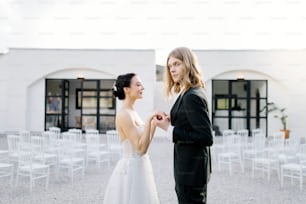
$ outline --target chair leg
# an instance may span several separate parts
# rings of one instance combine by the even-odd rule
[[[32,172],[30,175],[30,192],[32,192],[33,186],[34,181],[32,177]]]
[[[84,177],[85,171],[85,161],[83,159],[82,164],[82,179]]]
[[[242,173],[244,173],[244,164],[241,158],[239,160]]]
[[[74,179],[74,175],[73,168],[74,167],[70,166],[71,179],[72,183]]]
[[[254,177],[255,169],[255,163],[256,162],[252,161],[252,177]]]
[[[10,186],[13,186],[13,182],[14,172],[14,165],[11,166],[10,175]]]
[[[302,170],[302,168],[299,172],[300,178],[299,177],[300,181],[300,189],[302,192],[303,188],[303,177],[302,172],[303,174]]]
[[[232,162],[230,157],[228,161],[229,161],[229,174],[232,175]]]
[[[49,183],[49,179],[50,171],[48,166],[47,170],[46,183],[46,191],[48,189]]]
[[[268,178],[268,182],[270,182],[270,172],[271,168],[270,170],[270,165],[268,165],[267,170]]]
[[[17,170],[16,176],[15,187],[17,187],[19,180],[19,170]]]
[[[282,167],[281,167],[280,178],[281,176],[281,187],[283,187],[284,177],[283,173],[284,173],[283,170],[284,172],[284,168]]]

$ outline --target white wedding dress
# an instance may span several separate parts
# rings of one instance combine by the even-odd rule
[[[104,204],[159,204],[159,201],[154,179],[150,158],[149,158],[148,154],[141,155],[137,153],[127,138],[121,142],[122,148],[122,158],[118,161],[110,178],[107,185],[104,197]]]

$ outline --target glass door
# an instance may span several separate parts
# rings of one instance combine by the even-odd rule
[[[94,79],[90,80],[82,79],[46,79],[45,112],[45,130],[49,129],[49,127],[59,127],[63,131],[74,128],[85,130],[88,129],[98,129],[101,133],[111,129],[115,129],[116,99],[113,97],[112,88],[114,81],[113,79]]]
[[[62,104],[61,106],[62,100],[62,95],[61,97],[62,92],[61,90],[62,80],[50,79],[46,79],[46,89],[45,94],[46,92],[45,101],[45,127],[46,131],[50,127],[60,127],[61,125],[61,120]]]
[[[62,103],[61,112],[61,130],[63,131],[67,131],[69,128],[69,80],[62,80],[62,95],[61,99]]]
[[[221,135],[223,131],[227,129],[231,129],[235,131],[242,129],[247,129],[250,131],[256,128],[261,128],[265,133],[267,130],[267,118],[265,114],[260,111],[267,103],[267,80],[212,80],[212,91],[213,95],[212,100],[212,110],[213,114],[212,120],[214,128],[216,135]]]
[[[45,102],[46,100],[45,107],[45,127],[46,131],[50,127],[57,127],[61,128],[62,131],[67,130],[69,121],[68,117],[69,113],[69,81],[67,80],[55,79],[46,79],[46,91]]]
[[[268,101],[268,88],[267,81],[265,80],[252,80],[251,82],[250,80],[249,93],[250,97],[249,98],[249,107],[250,105],[249,112],[249,117],[248,126],[251,129],[259,128],[263,130],[263,132],[267,134],[268,129],[267,128],[267,124],[268,122],[266,112],[261,110],[267,105]]]
[[[98,98],[100,97],[99,86],[100,81],[98,80],[83,80],[80,92],[77,94],[81,97],[80,98],[81,120],[82,130],[91,129],[98,129],[97,125],[98,123],[98,119],[99,111],[98,106],[99,108],[99,102]]]
[[[250,107],[249,106],[248,99],[249,95],[248,91],[249,81],[245,80],[230,80],[229,83],[229,94],[233,100],[231,102],[233,103],[228,110],[229,112],[229,123],[230,129],[234,130],[235,131],[243,129],[248,129],[247,120],[249,112]]]
[[[99,127],[101,132],[106,132],[107,130],[111,130],[116,129],[115,125],[116,105],[116,98],[113,96],[112,87],[114,83],[114,80],[101,80],[100,83],[100,97],[99,102],[100,100],[99,107]]]

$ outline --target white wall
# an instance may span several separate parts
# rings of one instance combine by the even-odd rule
[[[224,79],[228,80],[242,77],[248,80],[254,80],[259,79],[264,80],[268,80],[268,98],[269,102],[274,102],[281,107],[287,107],[287,112],[289,117],[287,127],[293,133],[303,136],[305,131],[304,122],[306,119],[306,95],[305,89],[306,85],[306,50],[194,50],[198,58],[200,66],[202,70],[203,78],[206,84],[206,90],[210,107],[212,102],[212,79]],[[155,107],[160,107],[161,109],[168,110],[171,102],[164,100],[164,95],[162,82],[157,82],[155,92]],[[268,127],[268,135],[282,128],[282,126],[279,119],[273,117],[273,114],[269,114]]]
[[[145,86],[144,99],[136,103],[136,107],[144,119],[154,109],[169,111],[172,101],[166,101],[162,82],[155,83],[155,50],[79,50],[57,49],[11,49],[8,53],[0,56],[0,131],[17,130],[21,129],[42,130],[44,126],[44,114],[45,78],[76,78],[81,75],[88,79],[93,78],[115,79],[118,74],[129,72],[135,72],[139,74]],[[273,101],[281,107],[287,107],[288,117],[288,129],[301,135],[304,131],[304,126],[306,107],[306,96],[304,88],[306,87],[306,50],[195,50],[199,60],[207,90],[208,99],[211,104],[211,79],[236,79],[241,76],[247,79],[268,79],[268,91],[269,101]],[[269,124],[269,133],[276,131],[282,127],[279,120],[270,115]],[[121,108],[121,102],[117,101],[117,108]]]
[[[274,102],[281,107],[286,107],[288,115],[289,115],[287,128],[296,133],[302,135],[305,129],[303,124],[306,119],[306,105],[306,95],[305,91],[306,83],[306,50],[222,50],[195,50],[207,85],[207,89],[210,102],[211,104],[211,79],[237,79],[239,76],[249,80],[254,79],[264,79],[268,80],[268,99],[270,102]],[[279,119],[275,118],[270,113],[269,120],[268,135],[282,128]]]
[[[145,85],[145,95],[144,99],[136,103],[136,107],[139,111],[141,116],[144,117],[153,110],[153,94],[155,78],[155,56],[153,50],[79,50],[57,49],[11,49],[8,53],[4,55],[0,58],[0,85],[2,85],[0,89],[1,98],[0,119],[0,131],[5,131],[25,129],[38,131],[44,129],[45,79],[48,78],[76,78],[81,75],[88,79],[115,79],[117,75],[132,72],[139,74]],[[122,103],[118,102],[117,109]]]

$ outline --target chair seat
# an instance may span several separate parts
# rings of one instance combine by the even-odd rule
[[[122,148],[121,145],[109,145],[109,148],[113,150],[120,150]]]
[[[43,154],[37,155],[33,158],[39,160],[46,159],[54,158],[58,157],[54,154],[45,153]]]
[[[34,169],[42,169],[50,167],[48,166],[50,165],[38,164],[31,164],[33,165],[28,165],[20,166],[19,169],[23,171],[30,171]]]
[[[82,158],[67,158],[69,159],[64,159],[60,160],[60,163],[63,164],[70,164],[79,162],[83,162],[85,160]]]
[[[10,177],[10,185],[12,185],[14,173],[14,166],[13,164],[5,163],[0,163],[0,177]]]
[[[275,162],[279,162],[275,159],[265,158],[258,158],[254,159],[255,164],[256,163],[267,164],[267,165],[272,163]]]
[[[303,168],[302,167],[300,164],[293,163],[290,163],[282,165],[282,169],[286,170],[295,171],[302,171]]]
[[[232,157],[238,156],[238,154],[233,152],[229,152],[225,153],[219,153],[219,157],[227,158]]]
[[[109,155],[109,152],[104,151],[100,151],[98,152],[92,152],[88,153],[88,156],[95,156],[93,157],[97,156],[100,156]]]
[[[6,150],[0,150],[0,155],[3,154],[8,154],[8,151]]]
[[[14,166],[12,164],[4,163],[0,163],[0,168],[8,168]]]
[[[288,164],[283,164],[281,167],[281,187],[283,187],[284,183],[284,177],[287,177],[291,178],[291,183],[293,178],[296,179],[298,179],[300,184],[300,190],[304,189],[303,188],[303,177],[305,166],[298,163],[286,163]]]

